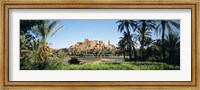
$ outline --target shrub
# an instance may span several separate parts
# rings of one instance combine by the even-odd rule
[[[20,70],[61,70],[64,64],[62,59],[55,57],[51,58],[47,59],[49,60],[42,61],[38,60],[39,61],[30,62],[33,60],[21,60],[20,63]]]
[[[20,60],[20,70],[28,70],[32,69],[32,62],[29,60]]]
[[[62,69],[63,63],[64,65],[63,60],[59,59],[61,58],[53,57],[55,58],[50,58],[49,60],[34,62],[33,65],[33,69],[36,70],[58,70]]]
[[[80,62],[77,58],[73,57],[67,62],[70,64],[79,64]]]
[[[56,50],[58,51],[53,51],[53,53],[54,57],[58,57],[64,59],[65,55],[65,52],[62,50]]]

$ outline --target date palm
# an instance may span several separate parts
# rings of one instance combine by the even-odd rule
[[[31,42],[30,43],[26,37],[25,39],[25,35],[21,35],[20,38],[21,42],[20,43],[20,60],[28,60],[37,61],[40,56],[39,55],[39,51],[40,53],[39,48],[39,40],[35,40]]]
[[[146,45],[148,49],[149,47],[154,41],[154,39],[153,41],[151,37],[147,37],[145,40],[145,47]]]
[[[137,31],[138,33],[137,38],[139,41],[141,46],[140,47],[140,54],[142,59],[143,59],[144,51],[145,41],[148,37],[149,39],[151,35],[151,32],[145,29],[144,30],[142,29],[138,29]]]
[[[171,27],[174,27],[178,29],[178,31],[180,27],[180,23],[179,25],[175,20],[161,20],[159,21],[160,23],[159,24],[156,28],[156,32],[157,34],[161,34],[162,40],[162,52],[163,60],[167,59],[166,58],[166,55],[165,50],[166,52],[165,43],[165,33],[167,29],[169,33],[170,32],[174,31],[175,30]]]
[[[138,45],[137,42],[137,38],[133,33],[132,38],[133,36],[132,42],[132,46],[134,53],[134,57],[135,61],[138,61],[138,57],[136,49],[136,45]]]
[[[137,26],[137,22],[133,20],[119,20],[115,23],[119,23],[118,27],[118,31],[122,33],[124,32],[129,33],[127,32],[131,32],[131,30],[134,30],[135,31]]]
[[[141,57],[143,60],[144,52],[145,38],[150,35],[150,32],[148,31],[155,29],[156,27],[156,22],[153,20],[138,20],[138,28],[137,28],[139,36],[138,35],[141,46],[140,49],[141,55]]]
[[[62,29],[64,26],[62,26],[55,30],[55,28],[60,21],[59,20],[49,21],[51,20],[46,20],[44,24],[42,24],[35,26],[35,29],[36,33],[35,33],[38,37],[43,43],[46,43],[47,41],[48,36],[52,37],[55,33]]]
[[[132,60],[132,47],[133,45],[131,32],[132,30],[135,31],[137,26],[137,22],[133,20],[120,20],[115,23],[119,23],[118,27],[118,31],[122,33],[123,33],[124,37],[125,40],[128,46],[129,59]]]
[[[50,36],[51,37],[57,32],[63,28],[63,26],[62,26],[57,29],[55,29],[56,25],[61,21],[55,20],[53,21],[47,20],[42,24],[38,25],[34,27],[34,31],[36,32],[34,32],[39,39],[40,41],[40,51],[42,55],[40,55],[45,57],[42,57],[42,60],[46,60],[48,55],[50,51],[50,50],[47,45],[47,38]]]
[[[178,62],[179,64],[180,60],[180,37],[178,33],[174,33],[170,32],[166,37],[166,48],[169,54],[169,61],[167,62],[176,62],[177,63]]]
[[[126,60],[125,55],[126,55],[125,50],[126,52],[126,47],[125,38],[124,37],[120,37],[120,41],[118,42],[118,46],[120,50],[120,53],[124,54],[123,55],[124,60]]]
[[[129,55],[129,59],[133,58],[131,57],[133,56],[129,54],[131,54],[130,51],[130,45],[131,47],[130,43],[131,45],[130,40],[131,39],[129,34],[125,32],[123,33],[123,37],[120,37],[121,40],[119,41],[119,45],[123,53],[124,57],[125,60],[125,51],[126,51],[130,52],[128,53]],[[128,50],[127,51],[127,49],[128,49]]]

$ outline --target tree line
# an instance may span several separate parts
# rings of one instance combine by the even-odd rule
[[[120,38],[120,40],[118,43],[118,47],[120,48],[120,52],[123,56],[126,61],[148,61],[146,60],[159,61],[174,64],[180,64],[180,40],[179,31],[176,30],[180,30],[180,22],[179,24],[177,20],[119,20],[116,22],[118,25],[118,31],[123,34],[122,35]],[[155,36],[155,35],[160,36],[161,36],[160,39],[152,39],[152,35]],[[124,57],[128,54],[129,58]],[[137,46],[139,46],[139,49],[137,49]]]

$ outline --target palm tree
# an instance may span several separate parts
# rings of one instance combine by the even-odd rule
[[[145,40],[146,36],[149,36],[150,32],[148,31],[155,29],[156,28],[156,24],[154,20],[138,20],[139,24],[138,22],[138,29],[137,27],[140,39],[139,42],[140,40],[141,48],[140,46],[141,58],[143,59],[144,54],[143,51],[144,53],[144,48]]]
[[[157,39],[157,41],[156,39],[154,43],[153,41],[153,45],[157,46],[159,51],[161,51],[162,47],[161,48],[162,44],[162,40],[161,39]]]
[[[131,61],[132,57],[132,46],[133,46],[132,42],[133,44],[132,39],[131,30],[135,31],[137,26],[137,22],[133,20],[120,20],[115,23],[119,23],[118,27],[118,31],[122,33],[123,31],[124,38],[128,46],[129,58]]]
[[[151,37],[147,37],[146,39],[145,37],[145,46],[147,46],[147,49],[154,41]]]
[[[119,23],[118,27],[118,31],[122,33],[123,32],[127,32],[125,33],[131,32],[131,29],[135,31],[137,26],[137,22],[133,20],[120,20],[115,23]]]
[[[178,33],[174,33],[170,32],[168,35],[167,37],[166,35],[166,47],[169,54],[169,58],[170,62],[177,62],[175,63],[180,62],[180,37]],[[177,61],[172,61],[172,60],[176,60]]]
[[[37,61],[40,56],[38,55],[40,55],[39,52],[40,52],[39,49],[39,40],[35,40],[31,42],[29,42],[27,38],[26,39],[24,35],[21,35],[20,38],[21,41],[20,46],[20,60],[28,60]]]
[[[20,35],[20,68],[21,70],[25,70],[35,68],[31,65],[35,62],[37,62],[41,59],[39,59],[40,57],[39,42],[39,40],[37,40],[29,41],[29,38],[25,38],[27,37],[24,35]]]
[[[144,30],[140,29],[137,30],[138,34],[137,37],[139,41],[141,46],[140,47],[140,53],[142,60],[143,58],[144,52],[145,40],[151,36],[151,32],[145,29]]]
[[[149,48],[151,48],[153,52],[152,55],[153,57],[154,55],[155,60],[160,61],[162,60],[162,52],[161,51],[162,47],[160,46],[162,46],[162,42],[161,39],[157,39],[155,40],[154,40],[152,44]]]
[[[125,53],[126,55],[125,50],[126,52],[128,48],[129,55],[129,59],[133,58],[131,57],[133,56],[129,54],[131,54],[130,51],[130,45],[131,47],[130,43],[131,45],[130,40],[129,33],[128,35],[125,31],[123,34],[123,37],[120,37],[120,39],[119,43],[118,43],[122,52],[123,52],[124,58],[125,60]]]
[[[132,40],[132,45],[134,53],[134,57],[135,61],[138,61],[138,57],[137,52],[135,47],[137,44],[137,37],[135,35]]]
[[[44,24],[42,24],[35,26],[34,30],[37,32],[35,33],[37,36],[42,42],[42,43],[46,43],[47,41],[48,36],[52,37],[55,33],[62,29],[64,26],[62,26],[55,30],[56,25],[60,22],[59,20],[49,21],[51,20],[46,20]]]
[[[42,55],[40,56],[44,56],[42,58],[42,60],[46,60],[48,55],[50,51],[48,47],[47,46],[47,40],[48,36],[52,37],[54,34],[63,28],[63,26],[62,26],[55,30],[56,25],[60,22],[59,20],[49,21],[51,20],[46,20],[44,23],[39,25],[35,26],[33,30],[35,30],[32,32],[36,34],[36,35],[39,39],[41,41],[40,46],[40,50]]]
[[[176,27],[179,31],[180,25],[181,24],[179,24],[174,20],[160,20],[160,22],[158,26],[155,28],[157,29],[155,29],[157,34],[161,34],[162,32],[162,37],[161,35],[162,39],[162,52],[163,60],[167,59],[166,58],[166,55],[165,50],[166,52],[165,43],[165,30],[168,30],[168,32],[172,32],[173,30],[172,26],[173,27]]]
[[[126,60],[125,55],[126,46],[124,37],[120,37],[120,41],[118,42],[118,46],[120,50],[120,52],[122,52],[124,60]]]

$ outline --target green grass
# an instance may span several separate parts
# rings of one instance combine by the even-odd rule
[[[97,62],[92,62],[81,64],[66,64],[61,68],[64,70],[180,70],[180,66],[174,65],[170,65],[165,63],[157,62],[107,62],[95,61]]]

